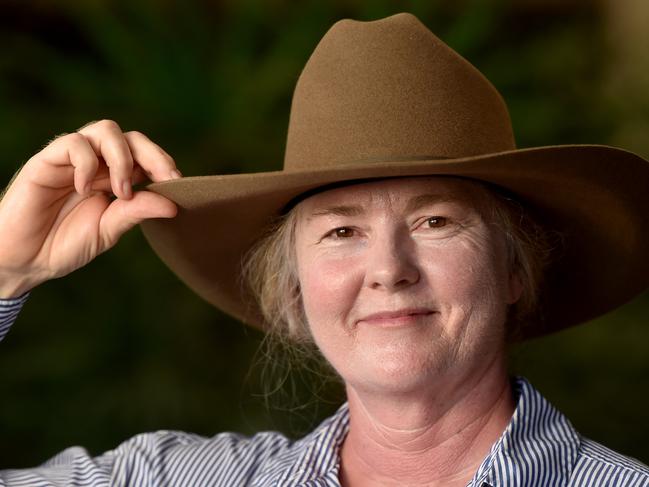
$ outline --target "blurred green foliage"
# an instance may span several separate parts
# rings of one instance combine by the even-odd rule
[[[281,169],[292,91],[301,69],[322,35],[339,18],[370,20],[407,10],[415,14],[437,35],[479,68],[501,91],[509,107],[519,147],[568,143],[613,143],[618,140],[647,157],[646,132],[649,90],[610,91],[608,81],[615,60],[606,33],[606,11],[597,2],[489,1],[314,1],[250,0],[170,2],[149,0],[68,2],[0,2],[0,175],[6,183],[21,164],[59,133],[73,131],[90,120],[112,118],[126,130],[138,128],[173,155],[185,176]],[[313,397],[320,380],[308,375],[298,377],[296,385],[270,397],[275,407],[267,409],[255,353],[262,336],[215,310],[189,291],[152,253],[138,228],[128,233],[116,247],[79,271],[34,289],[17,323],[1,346],[0,468],[33,466],[69,445],[83,444],[94,454],[111,448],[138,432],[159,429],[181,429],[209,435],[229,429],[249,433],[262,429],[280,429],[291,435],[301,435],[334,410],[341,395],[338,387],[327,387]],[[645,294],[623,309],[587,325],[525,344],[513,350],[513,372],[524,374],[588,436],[648,463],[647,395],[649,297]],[[293,403],[305,405],[288,413],[280,406]]]

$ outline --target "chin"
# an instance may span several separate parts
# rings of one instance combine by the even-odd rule
[[[438,356],[438,360],[433,360],[430,356],[420,357],[411,352],[407,357],[403,355],[375,357],[372,362],[373,366],[353,367],[354,377],[350,377],[348,382],[352,385],[376,392],[382,392],[398,394],[406,394],[420,391],[434,383],[436,379],[448,372],[448,365],[449,361]]]

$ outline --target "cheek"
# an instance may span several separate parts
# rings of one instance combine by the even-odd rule
[[[353,308],[358,291],[358,284],[357,274],[351,266],[338,261],[324,261],[320,259],[311,259],[311,263],[299,269],[299,276],[304,310],[312,338],[323,355],[336,370],[340,370],[340,358],[348,354],[350,344],[348,339],[352,331],[346,326],[350,312]]]
[[[457,313],[487,313],[501,315],[500,310],[506,308],[508,288],[508,276],[505,261],[500,256],[499,249],[491,247],[480,239],[468,239],[448,248],[443,252],[437,252],[436,258],[428,260],[428,272],[433,275],[432,282],[441,303],[445,303]]]
[[[304,265],[298,265],[298,272],[304,308],[308,320],[312,328],[317,327],[323,323],[329,323],[344,320],[352,306],[359,289],[359,285],[362,280],[358,278],[357,267],[347,259],[345,260],[317,257],[305,255],[302,261]]]

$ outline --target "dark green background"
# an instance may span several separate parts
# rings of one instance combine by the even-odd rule
[[[90,120],[113,118],[126,130],[141,130],[171,153],[185,176],[280,169],[282,160],[292,91],[301,69],[320,38],[336,20],[345,17],[368,21],[405,10],[416,14],[429,28],[486,74],[508,102],[519,147],[568,143],[599,143],[617,145],[649,157],[649,84],[643,74],[649,67],[638,33],[624,25],[624,2],[548,1],[287,1],[172,2],[150,1],[0,2],[0,175],[5,185],[21,164],[59,133],[73,131]],[[314,393],[320,381],[310,376],[297,377],[295,402],[291,386],[265,400],[256,351],[261,335],[227,318],[191,293],[153,254],[138,228],[126,234],[117,246],[81,270],[35,289],[16,325],[0,346],[0,468],[33,466],[69,445],[84,445],[93,453],[103,452],[138,432],[160,429],[182,429],[209,435],[225,430],[280,429],[292,435],[302,434],[335,408],[336,388]],[[629,305],[593,323],[523,345],[513,352],[513,370],[526,376],[588,436],[648,463],[647,397],[649,296],[645,294]]]

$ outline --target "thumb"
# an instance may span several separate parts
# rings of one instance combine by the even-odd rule
[[[177,207],[175,203],[161,195],[148,191],[139,191],[134,193],[132,198],[128,200],[120,198],[116,199],[107,207],[102,216],[99,226],[99,234],[102,240],[103,251],[112,248],[122,235],[145,219],[150,218],[171,218],[177,215]]]

